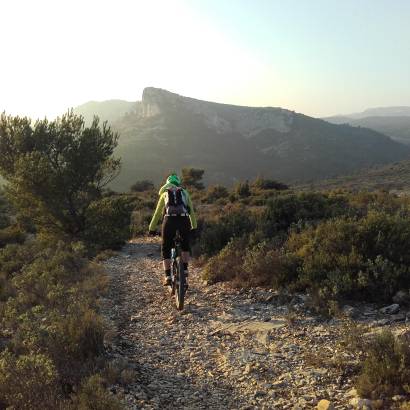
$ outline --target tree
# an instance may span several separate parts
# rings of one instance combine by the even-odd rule
[[[114,133],[106,123],[99,127],[99,120],[96,116],[89,127],[85,127],[84,118],[70,111],[55,121],[39,120],[34,123],[28,118],[6,116],[4,112],[0,117],[0,173],[8,182],[6,189],[8,196],[18,212],[32,219],[37,229],[63,233],[76,238],[81,238],[83,232],[88,228],[87,213],[91,205],[102,197],[102,189],[118,175],[120,168],[120,160],[111,157],[118,141],[118,134]]]
[[[182,180],[183,184],[187,187],[194,188],[200,190],[204,189],[204,185],[202,182],[203,175],[205,171],[201,169],[191,168],[183,168],[182,171]]]

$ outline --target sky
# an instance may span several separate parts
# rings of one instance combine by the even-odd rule
[[[140,100],[144,88],[148,86],[159,87],[189,97],[237,105],[282,107],[316,117],[355,112],[378,106],[410,105],[410,0],[112,0],[0,0],[0,110],[15,115],[27,115],[33,117],[53,117],[90,100],[100,101],[109,99]]]

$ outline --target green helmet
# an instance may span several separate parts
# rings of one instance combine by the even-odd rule
[[[167,179],[167,183],[172,184],[178,186],[181,184],[181,181],[177,174],[171,174]]]

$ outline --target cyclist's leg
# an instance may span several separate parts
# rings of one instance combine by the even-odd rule
[[[167,278],[170,278],[171,266],[171,250],[176,230],[175,224],[172,217],[165,217],[162,226],[162,242],[161,251],[165,276]],[[166,284],[170,281],[166,278]]]
[[[180,229],[181,243],[181,248],[182,254],[181,254],[184,265],[184,271],[185,269],[187,276],[188,274],[188,265],[190,257],[190,237],[191,225],[190,221],[188,217],[183,217],[180,224],[179,231]]]

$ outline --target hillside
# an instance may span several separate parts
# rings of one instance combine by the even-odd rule
[[[396,141],[406,144],[410,144],[410,107],[387,107],[383,108],[375,108],[366,110],[361,113],[359,113],[323,118],[327,121],[334,124],[348,124],[352,126],[369,128],[389,136]]]
[[[187,166],[193,166],[206,169],[207,182],[231,184],[239,179],[250,179],[262,174],[288,183],[329,178],[365,167],[397,161],[409,157],[410,149],[375,131],[343,125],[335,125],[281,108],[263,107],[245,107],[208,102],[185,97],[160,89],[146,87],[140,104],[136,105],[135,112],[122,117],[112,124],[121,135],[117,152],[123,161],[122,172],[114,184],[114,189],[125,190],[137,179],[149,178],[158,183],[168,171]]]
[[[397,163],[369,169],[362,170],[356,173],[350,175],[342,176],[332,179],[320,181],[310,184],[306,184],[299,187],[303,190],[310,189],[328,190],[330,189],[343,188],[355,191],[365,190],[368,191],[380,190],[410,192],[410,161],[406,160]]]
[[[135,112],[137,104],[136,102],[131,102],[120,100],[109,100],[107,101],[98,102],[96,101],[91,101],[74,108],[74,113],[80,114],[84,117],[87,124],[91,123],[91,122],[95,114],[97,116],[103,121],[114,122],[123,116],[128,113]]]

